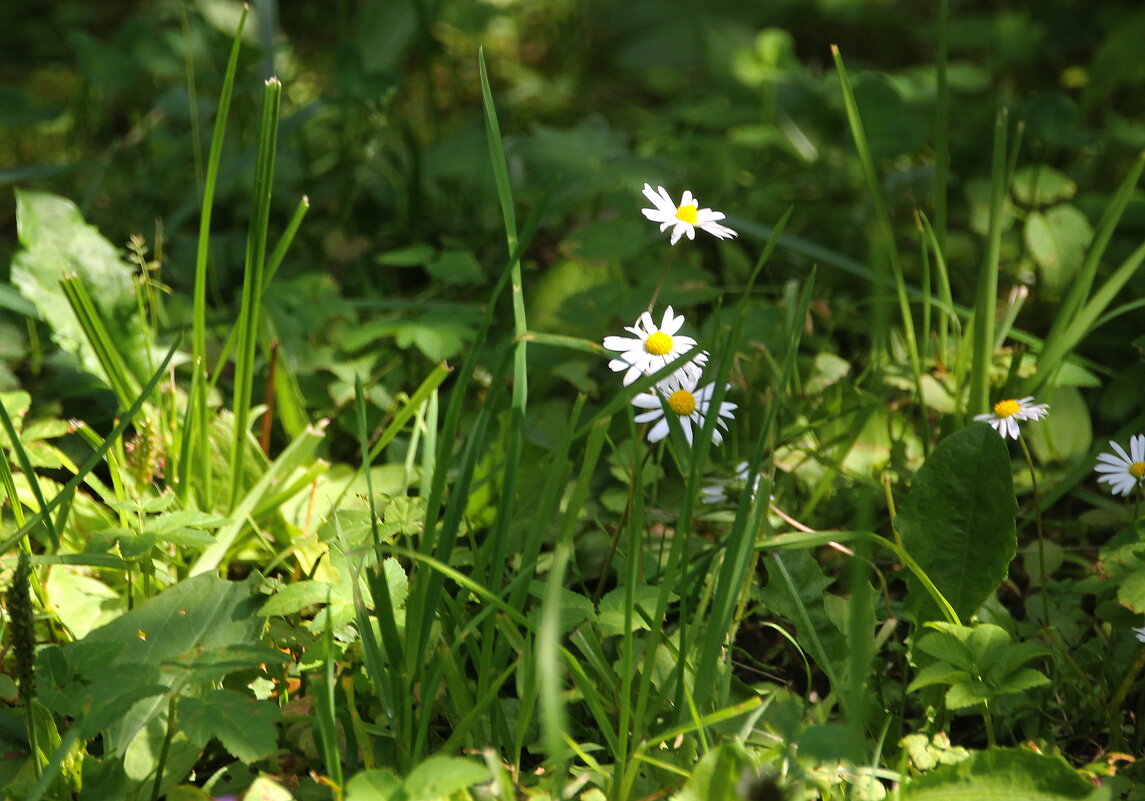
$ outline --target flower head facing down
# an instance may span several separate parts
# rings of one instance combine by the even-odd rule
[[[666,437],[670,429],[665,410],[677,416],[689,446],[693,445],[693,425],[698,429],[702,428],[710,411],[714,383],[710,383],[702,388],[697,388],[696,380],[678,374],[659,384],[654,391],[639,394],[633,398],[632,404],[643,410],[634,418],[637,423],[655,422],[648,435],[649,442],[655,443]],[[719,428],[727,429],[724,419],[733,419],[737,403],[721,402],[717,414],[717,426],[712,429],[713,444],[719,445],[724,437]]]
[[[685,233],[690,240],[694,240],[697,227],[720,239],[727,239],[737,236],[737,232],[719,223],[726,216],[722,213],[708,208],[701,208],[689,189],[685,191],[678,206],[671,198],[663,187],[658,187],[655,191],[647,182],[643,189],[643,194],[656,207],[641,209],[644,216],[651,221],[659,223],[662,232],[672,227],[670,244],[675,245]]]
[[[668,306],[658,328],[649,312],[642,313],[636,324],[625,328],[636,337],[605,336],[603,345],[606,349],[619,352],[621,356],[609,362],[609,368],[616,372],[624,371],[623,384],[627,386],[642,376],[652,374],[691,351],[697,343],[694,338],[677,335],[684,322],[684,315],[674,315],[672,307]],[[679,373],[693,381],[697,381],[707,360],[707,352],[701,352],[679,368]]]
[[[992,413],[980,414],[973,417],[974,421],[983,421],[988,423],[1004,438],[1008,436],[1016,440],[1019,435],[1018,421],[1038,420],[1048,414],[1049,405],[1032,403],[1034,396],[1028,396],[1020,399],[1007,399],[999,401],[994,405]]]
[[[1109,441],[1116,454],[1104,453],[1098,455],[1095,470],[1099,473],[1098,482],[1110,484],[1111,491],[1115,494],[1128,495],[1145,481],[1145,435],[1138,434],[1130,438],[1129,454],[1115,442]]]

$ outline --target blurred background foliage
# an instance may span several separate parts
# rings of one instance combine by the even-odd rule
[[[598,340],[644,307],[662,267],[662,238],[640,216],[642,182],[695,191],[702,203],[727,212],[740,240],[679,249],[662,302],[687,312],[739,291],[773,221],[794,206],[784,245],[768,267],[763,302],[747,333],[764,348],[780,329],[783,284],[819,264],[810,348],[848,360],[866,339],[873,212],[848,133],[829,45],[841,47],[898,229],[909,280],[919,281],[917,208],[934,218],[937,3],[911,0],[776,0],[766,3],[630,0],[333,0],[327,3],[255,2],[227,133],[212,238],[210,299],[219,345],[236,317],[262,79],[277,74],[285,84],[271,241],[305,194],[312,208],[264,302],[284,359],[312,415],[344,416],[356,371],[368,372],[372,405],[384,411],[398,387],[415,385],[433,361],[457,358],[471,338],[506,255],[481,113],[476,51],[485,47],[520,215],[547,204],[525,265],[531,329]],[[142,233],[164,286],[161,327],[172,332],[188,326],[203,168],[228,49],[242,7],[236,0],[60,1],[9,0],[0,36],[0,184],[0,265],[17,250],[13,186],[54,192],[75,200],[87,220],[119,247]],[[1138,2],[953,2],[950,6],[949,222],[945,248],[956,299],[970,299],[982,257],[992,124],[1001,107],[1025,128],[1011,196],[999,298],[1017,284],[1031,289],[1018,327],[1043,334],[1111,193],[1145,143],[1145,64],[1140,57],[1145,10]],[[1136,412],[1142,360],[1131,342],[1140,335],[1140,314],[1113,319],[1086,341],[1108,381],[1099,415],[1118,423]],[[0,310],[1,389],[37,385],[63,399],[79,394],[17,311]],[[538,401],[562,383],[594,394],[604,366],[588,354],[533,350],[552,369],[534,373]],[[1145,233],[1145,203],[1138,190],[1107,254],[1112,264],[1124,257]]]

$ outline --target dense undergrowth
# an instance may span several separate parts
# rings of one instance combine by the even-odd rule
[[[592,2],[255,4],[61,2],[0,32],[0,176],[14,199],[1,201],[0,428],[2,635],[0,785],[9,799],[545,799],[1141,799],[1145,588],[1142,234],[1145,226],[1139,45],[1145,14],[1133,4],[1044,3],[1033,9],[972,3],[782,2],[761,6]]]

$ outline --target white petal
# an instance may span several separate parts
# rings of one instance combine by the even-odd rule
[[[648,438],[649,442],[654,443],[663,439],[669,433],[669,425],[667,419],[662,419],[649,431]]]
[[[635,395],[631,402],[633,405],[643,409],[654,409],[658,411],[662,411],[662,405],[659,397],[654,394],[645,392]]]
[[[691,420],[689,416],[682,416],[679,418],[682,426],[685,438],[689,446],[693,446],[693,433]]]
[[[1130,438],[1130,447],[1133,463],[1141,462],[1145,462],[1145,435],[1138,434]]]

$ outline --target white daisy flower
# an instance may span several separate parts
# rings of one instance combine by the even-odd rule
[[[684,322],[684,315],[674,315],[672,307],[668,306],[663,316],[660,326],[656,326],[651,315],[647,312],[642,313],[636,324],[624,329],[634,334],[636,338],[613,336],[604,337],[603,345],[605,349],[620,352],[620,357],[609,361],[609,367],[614,371],[626,371],[623,380],[625,387],[644,375],[650,375],[691,351],[697,343],[695,339],[677,334]],[[695,383],[699,378],[709,355],[705,351],[696,355],[694,359],[681,366],[678,372]]]
[[[1104,453],[1098,455],[1095,470],[1103,475],[1098,477],[1098,483],[1110,483],[1113,494],[1128,495],[1141,484],[1145,476],[1145,435],[1139,434],[1131,437],[1129,455],[1119,444],[1109,441],[1116,454]]]
[[[734,479],[718,479],[708,486],[701,488],[701,502],[707,504],[721,503],[728,499],[728,488],[733,488],[737,485],[742,489],[746,489],[747,482],[749,475],[749,462],[742,461],[736,465]],[[761,478],[758,474],[751,490],[751,496],[753,501],[757,493]]]
[[[662,232],[672,227],[670,244],[674,246],[685,233],[690,240],[695,240],[695,229],[698,227],[718,238],[725,239],[737,236],[737,232],[716,222],[725,218],[724,214],[708,208],[698,208],[698,203],[689,189],[684,192],[679,205],[675,204],[664,188],[659,186],[655,191],[646,182],[643,189],[644,196],[656,207],[641,209],[644,216],[651,221],[659,223]]]
[[[693,422],[697,428],[703,428],[705,417],[709,414],[714,383],[697,390],[695,380],[680,376],[674,376],[668,380],[659,384],[655,391],[639,394],[632,399],[633,405],[646,410],[636,415],[634,419],[638,423],[657,421],[648,434],[648,441],[654,443],[666,437],[669,431],[669,423],[664,411],[665,407],[677,416],[689,445],[693,445]],[[718,410],[717,425],[712,431],[713,444],[719,445],[724,437],[719,428],[728,429],[723,418],[733,419],[732,411],[738,407],[736,403],[722,402]]]
[[[994,405],[992,413],[975,415],[974,421],[983,421],[988,423],[1004,438],[1008,436],[1016,440],[1019,435],[1018,421],[1038,420],[1048,414],[1049,404],[1041,404],[1031,403],[1033,396],[1028,396],[1020,399],[1007,399],[999,401]]]
[[[1135,627],[1131,630],[1135,632],[1136,638],[1139,642],[1145,643],[1145,627]]]

